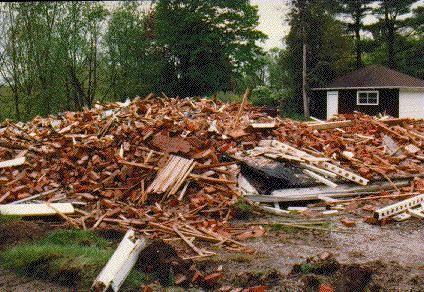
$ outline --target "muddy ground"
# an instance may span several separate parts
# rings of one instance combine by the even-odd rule
[[[207,290],[218,290],[219,288],[265,286],[271,287],[275,290],[319,291],[320,286],[324,284],[338,291],[380,291],[385,289],[400,291],[424,291],[424,222],[414,219],[399,223],[393,223],[383,226],[370,225],[359,221],[356,227],[348,228],[339,223],[341,217],[325,218],[333,223],[324,227],[341,230],[346,232],[335,232],[297,229],[274,225],[263,225],[266,231],[264,236],[243,241],[254,249],[255,253],[242,253],[228,251],[222,248],[206,246],[209,250],[216,252],[217,256],[195,262],[198,270],[205,274],[218,272],[223,274],[223,278],[218,281],[217,285]],[[0,248],[41,238],[50,230],[59,226],[46,222],[27,222],[0,222]],[[72,291],[63,287],[34,279],[19,277],[12,273],[0,270],[0,291]],[[245,227],[252,222],[299,221],[294,219],[261,216],[233,222],[234,226]],[[174,243],[177,250],[182,247]]]

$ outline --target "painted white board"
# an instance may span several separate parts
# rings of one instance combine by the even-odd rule
[[[330,119],[332,116],[333,115],[338,113],[338,91],[327,91],[327,119]]]

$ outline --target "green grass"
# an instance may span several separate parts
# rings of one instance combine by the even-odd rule
[[[309,120],[305,118],[303,114],[301,114],[294,112],[286,112],[282,111],[280,115],[282,118],[286,118],[298,121],[304,122]]]
[[[309,274],[313,272],[315,268],[314,267],[314,266],[308,263],[305,263],[300,266],[300,271],[304,274]]]
[[[291,226],[284,224],[279,223],[276,223],[268,225],[269,229],[276,232],[281,231],[287,233],[296,233],[302,230],[296,227],[292,226]]]
[[[22,219],[22,217],[21,216],[11,215],[0,215],[0,223],[12,222],[21,221]]]
[[[64,285],[77,287],[83,289],[90,287],[93,281],[104,266],[114,251],[114,246],[107,241],[96,236],[93,232],[77,230],[63,230],[53,232],[45,238],[39,241],[10,248],[5,250],[2,254],[2,264],[4,268],[15,271],[19,274],[26,275],[49,280]],[[139,272],[133,269],[122,287],[122,291],[137,291],[142,283],[146,280],[146,276]]]
[[[254,207],[247,203],[243,197],[240,197],[236,203],[234,204],[233,209],[235,212],[235,217],[241,219],[247,219],[255,215],[255,212]]]

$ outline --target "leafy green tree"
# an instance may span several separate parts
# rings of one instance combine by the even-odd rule
[[[231,80],[238,76],[256,71],[260,62],[259,57],[263,53],[256,42],[264,39],[265,35],[256,29],[258,22],[257,8],[249,4],[248,0],[209,1],[192,0],[188,1],[176,0],[159,0],[155,9],[157,39],[158,43],[166,49],[175,66],[176,78],[172,89],[170,93],[174,95],[188,96],[208,94],[218,91],[231,89]]]
[[[377,1],[373,0],[339,0],[340,12],[343,16],[348,18],[348,20],[344,22],[348,31],[354,33],[355,47],[355,53],[356,57],[355,62],[355,67],[358,68],[363,67],[362,54],[361,31],[364,27],[363,20],[369,13],[371,10],[370,4]]]
[[[307,71],[308,87],[323,86],[340,74],[345,73],[348,69],[351,57],[350,50],[352,46],[350,38],[346,35],[342,23],[336,19],[336,8],[335,2],[322,0],[310,1],[305,0],[301,1],[293,0],[291,3],[291,12],[289,16],[290,32],[286,38],[287,52],[281,62],[282,70],[286,70],[287,77],[284,82],[284,86],[288,90],[291,97],[286,107],[290,108],[299,113],[302,113],[302,49],[302,42],[306,41],[307,54],[306,61]]]
[[[396,42],[399,36],[399,32],[402,28],[406,26],[407,22],[402,16],[404,16],[410,13],[412,4],[416,3],[418,0],[382,0],[379,6],[374,9],[374,13],[379,16],[379,20],[376,27],[380,30],[384,39],[387,51],[386,58],[387,56],[387,65],[391,68],[397,68],[397,53],[399,52],[398,47]]]

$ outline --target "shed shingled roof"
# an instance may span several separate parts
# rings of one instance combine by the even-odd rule
[[[419,79],[381,65],[372,65],[356,70],[344,76],[337,78],[325,87],[325,89],[352,88],[420,88],[424,88],[424,80]],[[317,90],[321,88],[313,88]]]

